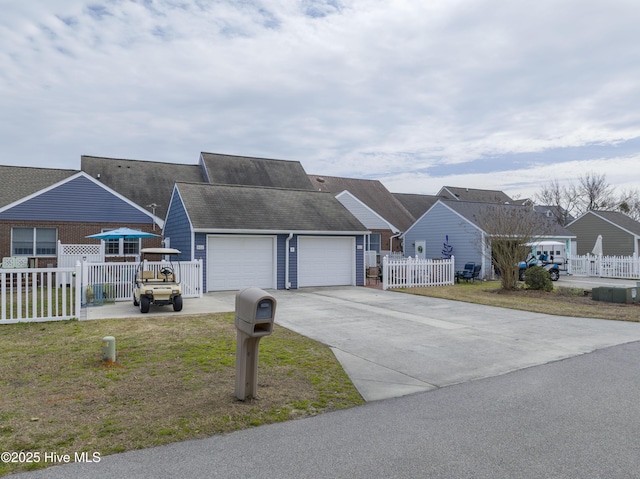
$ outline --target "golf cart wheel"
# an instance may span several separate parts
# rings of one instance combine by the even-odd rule
[[[181,295],[179,296],[175,296],[173,300],[173,310],[176,312],[178,312],[182,310],[183,306],[183,299]]]
[[[550,270],[550,277],[552,281],[556,281],[558,280],[560,275],[558,270],[552,269],[554,270]]]
[[[145,296],[141,296],[140,299],[140,309],[141,313],[148,313],[150,306],[150,300],[149,298]]]
[[[522,270],[520,271],[519,272],[519,281],[524,281],[525,279],[525,274],[526,270]]]
[[[136,308],[137,307],[139,306],[139,302],[136,299],[135,294],[132,294],[133,298],[133,304]]]

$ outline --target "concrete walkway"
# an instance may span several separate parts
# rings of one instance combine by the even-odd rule
[[[334,287],[271,292],[277,299],[276,323],[330,346],[362,396],[368,401],[397,397],[497,375],[586,353],[610,346],[640,340],[640,324],[581,318],[559,317],[410,295],[401,293],[356,287]],[[152,307],[148,315],[179,315],[234,311],[235,293],[207,293],[204,298],[186,300],[183,311],[175,314],[170,307]],[[138,317],[142,313],[128,302],[88,309],[87,319],[127,317]]]

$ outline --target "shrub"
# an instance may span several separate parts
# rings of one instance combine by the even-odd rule
[[[549,292],[553,290],[553,284],[549,272],[542,267],[538,266],[534,266],[527,269],[525,273],[525,284],[529,289],[538,290]]]

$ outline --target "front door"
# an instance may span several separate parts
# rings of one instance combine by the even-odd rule
[[[415,257],[418,259],[426,259],[426,243],[425,239],[420,241],[416,241],[415,244]]]

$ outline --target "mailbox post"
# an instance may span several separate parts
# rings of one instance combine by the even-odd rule
[[[236,304],[235,324],[237,331],[236,358],[236,370],[235,393],[237,398],[243,401],[247,398],[252,398],[256,396],[257,382],[258,348],[260,339],[272,333],[276,307],[276,301],[274,297],[263,290],[253,287],[242,290],[236,294]]]

